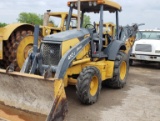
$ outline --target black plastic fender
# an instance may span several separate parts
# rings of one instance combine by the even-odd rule
[[[126,47],[124,42],[119,40],[115,40],[113,41],[104,49],[104,53],[107,54],[108,58],[108,60],[113,60],[114,61],[118,52],[120,51],[118,50],[126,50]]]

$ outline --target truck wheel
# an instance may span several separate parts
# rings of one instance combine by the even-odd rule
[[[82,71],[77,79],[77,85],[76,83],[77,92],[76,90],[77,95],[81,102],[81,103],[86,104],[92,104],[96,102],[100,93],[101,87],[101,76],[99,71],[96,67],[90,66],[89,67],[85,67]]]
[[[114,67],[113,78],[110,80],[106,81],[106,82],[109,87],[116,88],[123,88],[126,83],[127,76],[128,74],[129,66],[127,56],[125,53],[121,52],[120,51],[117,55],[114,65]]]
[[[133,60],[131,59],[129,59],[129,65],[132,66],[133,66]]]
[[[158,63],[158,67],[160,70],[160,63]]]

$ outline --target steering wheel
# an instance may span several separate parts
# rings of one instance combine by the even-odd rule
[[[90,24],[86,24],[85,28],[86,28],[90,29],[95,28],[94,25]],[[90,26],[91,26],[91,27],[90,28]]]
[[[96,29],[94,25],[90,24],[86,24],[85,28],[89,29],[90,30],[95,33],[96,31]]]

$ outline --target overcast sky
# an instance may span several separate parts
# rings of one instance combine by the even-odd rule
[[[119,16],[120,16],[120,25],[125,25],[135,23],[145,23],[145,26],[141,27],[142,28],[160,28],[160,1],[158,0],[113,0],[116,1],[122,6],[122,11]],[[49,9],[52,11],[67,11],[68,13],[67,0],[0,0],[0,22],[10,23],[14,23],[18,21],[17,20],[19,13],[24,12],[31,12],[35,13],[42,14],[47,10]],[[104,14],[105,18],[104,21],[109,22],[107,21],[111,22],[111,21],[115,23],[114,17],[116,16],[114,14],[110,16],[106,11]],[[92,23],[93,21],[98,22],[99,20],[99,16],[97,15],[92,14],[88,14],[86,15],[90,15]]]

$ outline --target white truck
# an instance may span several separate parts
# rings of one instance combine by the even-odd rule
[[[156,29],[152,30],[140,30],[137,35],[137,39],[134,44],[131,51],[130,56],[130,65],[133,65],[133,62],[136,61],[144,61],[155,62],[159,62],[160,64],[160,29]]]

